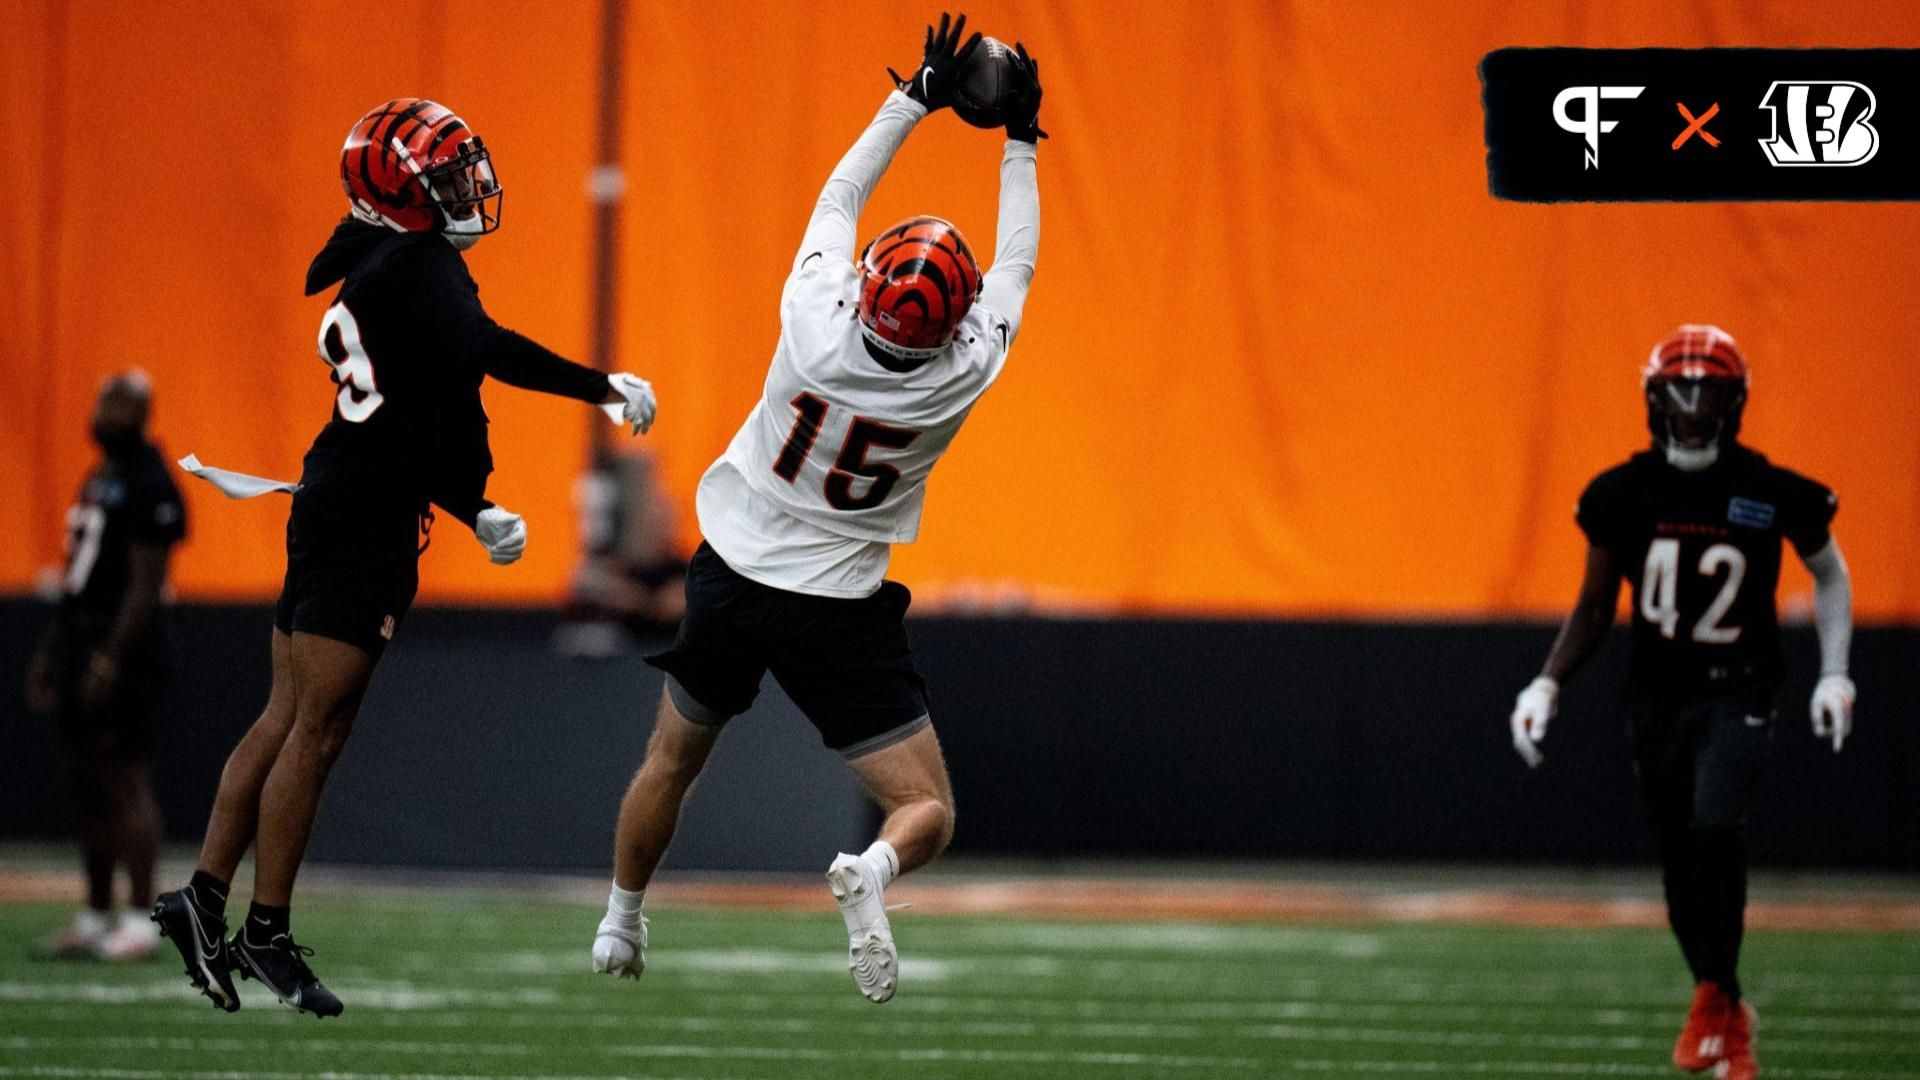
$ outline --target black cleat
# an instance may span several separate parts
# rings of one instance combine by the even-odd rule
[[[242,931],[234,936],[229,946],[235,960],[234,967],[242,977],[257,980],[278,998],[282,1004],[297,1011],[309,1012],[319,1017],[339,1016],[345,1007],[339,998],[321,984],[303,958],[313,954],[313,950],[296,944],[287,933],[278,934],[265,944],[250,942],[244,923]]]
[[[194,986],[219,1008],[230,1013],[241,1008],[232,977],[234,965],[225,940],[226,925],[223,917],[200,904],[192,886],[158,896],[150,917],[158,925],[160,934],[174,943],[186,965],[186,974]]]

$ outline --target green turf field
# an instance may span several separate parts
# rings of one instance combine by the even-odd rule
[[[66,918],[67,908],[41,904],[0,905],[0,1077],[98,1077],[119,1080],[451,1077],[920,1078],[1118,1078],[1327,1075],[1661,1076],[1688,994],[1667,935],[1649,930],[1548,930],[1449,925],[1329,926],[1083,923],[898,915],[904,988],[888,1006],[860,1000],[845,973],[841,921],[825,904],[817,915],[667,909],[653,914],[650,972],[637,984],[586,974],[586,954],[597,909],[455,892],[391,899],[322,898],[297,916],[297,935],[318,949],[315,966],[348,1003],[345,1017],[327,1022],[287,1013],[251,984],[242,984],[246,1008],[228,1017],[189,993],[173,959],[132,970],[24,959],[34,939]],[[1759,1045],[1765,1075],[1786,1078],[1920,1077],[1920,941],[1913,935],[1771,933],[1751,936],[1746,973],[1762,1016]]]

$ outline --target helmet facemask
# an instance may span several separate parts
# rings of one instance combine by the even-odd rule
[[[396,139],[395,149],[410,168],[415,170],[433,203],[438,207],[442,220],[441,233],[459,250],[470,248],[480,237],[498,229],[501,222],[504,192],[491,167],[490,154],[477,134],[460,144],[453,158],[423,170]]]
[[[1693,472],[1705,470],[1717,462],[1722,447],[1737,436],[1746,395],[1745,381],[1726,377],[1675,377],[1661,376],[1648,379],[1645,384],[1649,426],[1668,463],[1683,471]]]

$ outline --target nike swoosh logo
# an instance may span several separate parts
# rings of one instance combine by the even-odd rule
[[[211,959],[218,956],[221,944],[218,935],[209,934],[197,916],[190,917],[195,932],[196,942],[202,959]]]

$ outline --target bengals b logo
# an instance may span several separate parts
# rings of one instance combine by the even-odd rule
[[[1773,166],[1858,166],[1872,159],[1878,150],[1878,132],[1869,122],[1877,105],[1872,91],[1862,83],[1843,81],[1774,81],[1759,105],[1770,114],[1773,134],[1759,143]]]

